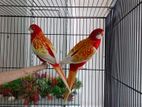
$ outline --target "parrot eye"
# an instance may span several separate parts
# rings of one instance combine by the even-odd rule
[[[35,30],[35,26],[31,25],[33,26],[30,26],[30,29]]]
[[[30,33],[33,33],[35,28],[32,26],[29,28]]]
[[[33,30],[35,30],[35,28],[33,27],[30,28]]]

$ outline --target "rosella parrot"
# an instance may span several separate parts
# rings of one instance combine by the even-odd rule
[[[46,62],[53,66],[53,67],[59,75],[68,89],[70,93],[70,91],[71,91],[69,87],[64,73],[59,63],[57,62],[56,57],[55,50],[51,42],[48,38],[45,37],[44,33],[43,33],[41,28],[37,25],[36,24],[32,24],[29,29],[31,34],[31,43],[32,49],[33,51],[40,60],[41,61],[44,63],[46,63]]]
[[[89,37],[83,40],[78,43],[71,49],[69,53],[60,63],[63,64],[70,64],[70,68],[67,81],[70,89],[74,88],[73,87],[74,81],[75,83],[76,76],[78,69],[82,67],[95,53],[99,46],[101,41],[101,39],[104,34],[104,30],[100,28],[96,28],[98,29],[93,30],[89,36]],[[64,96],[64,101],[66,102],[69,96],[70,92],[66,91],[65,95]]]

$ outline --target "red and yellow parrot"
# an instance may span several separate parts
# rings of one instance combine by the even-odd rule
[[[70,68],[67,81],[70,89],[72,89],[73,85],[75,81],[77,72],[79,68],[80,68],[94,55],[100,44],[102,36],[104,35],[104,30],[100,28],[96,28],[98,29],[93,30],[89,36],[89,37],[83,40],[78,43],[71,49],[69,53],[60,63],[63,64],[70,64]],[[66,102],[69,96],[70,92],[67,91],[64,96],[64,98],[65,102]]]
[[[67,81],[63,71],[59,63],[57,63],[56,57],[55,50],[51,42],[48,38],[45,37],[44,33],[43,33],[41,28],[37,25],[36,24],[32,24],[29,29],[31,34],[31,43],[32,49],[33,51],[42,62],[44,63],[48,62],[47,63],[51,64],[56,71],[59,75],[68,89],[70,91],[71,91],[67,83]]]

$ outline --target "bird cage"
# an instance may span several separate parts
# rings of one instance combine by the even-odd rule
[[[96,28],[100,28],[104,29],[105,33],[103,37],[100,45],[95,54],[77,73],[77,79],[80,84],[80,88],[75,90],[75,92],[70,101],[64,102],[63,98],[58,98],[51,94],[50,96],[46,95],[43,98],[40,94],[38,100],[36,104],[32,101],[27,104],[31,106],[36,106],[41,107],[109,107],[141,107],[142,103],[141,102],[142,87],[141,86],[141,70],[142,72],[141,64],[141,46],[142,12],[142,0],[1,0],[0,3],[0,69],[1,73],[6,72],[11,72],[18,69],[31,67],[32,66],[36,66],[42,63],[37,57],[32,50],[31,45],[31,38],[29,28],[31,24],[36,24],[40,26],[44,33],[46,37],[50,39],[54,46],[57,54],[56,56],[58,61],[61,61],[78,42],[88,37],[91,32]],[[9,94],[4,96],[0,90],[0,106],[17,106],[17,107],[25,105],[24,99],[18,96],[19,94],[23,95],[23,89],[19,88],[18,92],[16,88],[21,86],[21,82],[19,83],[3,83],[0,87],[5,87],[11,90],[16,89],[17,93],[14,94],[19,97],[13,97],[13,94],[6,92]],[[50,64],[47,68],[39,71],[38,74],[40,76],[45,73],[49,78],[54,78],[58,77],[58,75]],[[68,63],[62,66],[62,67],[67,78],[69,71],[70,67]],[[25,95],[29,96],[34,93],[32,91]],[[40,88],[44,87],[40,82]],[[59,88],[57,93],[59,93]],[[30,77],[26,77],[29,79]]]

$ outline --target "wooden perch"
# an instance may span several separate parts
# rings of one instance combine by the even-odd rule
[[[47,68],[47,64],[43,64],[35,66],[32,67],[24,68],[16,70],[3,72],[0,72],[0,85],[4,84],[4,83],[12,81],[22,77],[24,77],[28,75],[36,72],[43,69]]]

